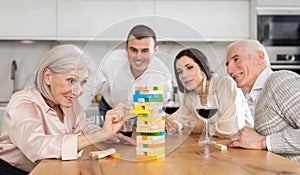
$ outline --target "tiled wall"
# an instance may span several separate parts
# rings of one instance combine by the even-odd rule
[[[13,91],[13,80],[11,80],[11,64],[14,59],[17,63],[17,89],[21,89],[32,84],[33,83],[32,76],[35,65],[40,55],[53,46],[53,45],[65,43],[71,43],[76,44],[83,48],[95,61],[96,65],[99,65],[100,60],[108,53],[113,49],[117,47],[123,47],[123,43],[115,41],[106,42],[102,41],[92,42],[82,42],[84,41],[76,42],[37,42],[33,44],[23,44],[17,41],[0,41],[0,67],[1,65],[0,74],[0,102],[8,101]],[[165,63],[170,69],[173,73],[173,60],[175,56],[178,52],[184,48],[189,47],[193,47],[201,49],[205,53],[209,59],[214,70],[218,73],[222,74],[226,74],[226,70],[224,66],[225,48],[228,43],[226,42],[217,42],[213,43],[201,42],[183,42],[179,43],[169,42],[159,42],[159,51],[158,55]]]

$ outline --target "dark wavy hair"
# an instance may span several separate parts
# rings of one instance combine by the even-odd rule
[[[175,58],[174,63],[174,68],[176,80],[180,91],[181,92],[187,91],[182,84],[179,78],[179,76],[176,70],[176,64],[179,59],[184,56],[186,56],[192,59],[198,64],[200,68],[206,75],[208,80],[210,80],[212,76],[213,72],[207,58],[200,50],[193,48],[189,48],[179,52]]]

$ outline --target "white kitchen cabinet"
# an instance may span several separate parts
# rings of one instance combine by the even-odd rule
[[[64,0],[57,0],[57,34],[58,40],[88,40],[92,39],[97,40],[125,40],[129,30],[134,25],[138,23],[143,23],[153,27],[158,36],[162,40],[191,41],[229,41],[249,38],[250,34],[249,27],[249,15],[250,11],[249,0],[214,0],[210,1],[200,0],[159,0],[147,1],[129,0],[125,1],[119,0],[76,0],[72,1]]]
[[[56,40],[81,40],[124,41],[129,31],[134,25],[142,23],[148,25],[153,28],[161,40],[192,41],[229,41],[249,38],[250,34],[249,27],[250,29],[250,0],[148,0],[144,1],[136,0],[25,0],[0,0],[0,39],[4,40],[17,39]]]
[[[9,39],[15,39],[19,40],[28,39],[56,39],[56,1],[54,0],[9,0],[0,0],[0,25],[1,23],[0,32],[0,39],[4,40]]]
[[[249,27],[250,20],[249,17],[250,9],[249,0],[213,0],[209,1],[199,0],[175,0],[171,1],[161,0],[157,0],[155,3],[155,16],[160,17],[169,18],[169,20],[162,19],[162,20],[155,23],[156,31],[162,36],[168,38],[173,38],[177,40],[194,41],[204,40],[205,41],[229,41],[249,38],[250,34]],[[165,27],[167,21],[169,21],[168,27]]]
[[[125,40],[130,29],[137,23],[143,23],[153,27],[153,1],[126,0],[128,1],[120,0],[57,0],[57,36],[58,40],[88,40],[92,39],[101,40]]]

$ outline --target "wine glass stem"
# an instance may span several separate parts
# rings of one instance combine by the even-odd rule
[[[205,140],[209,140],[208,129],[208,119],[205,119]]]

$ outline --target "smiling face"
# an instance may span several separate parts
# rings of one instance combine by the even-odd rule
[[[200,69],[199,65],[191,58],[187,56],[183,56],[178,59],[176,63],[176,70],[178,74],[179,78],[179,79],[184,87],[189,91],[198,89],[199,86],[201,86],[203,81],[206,76],[204,72]]]
[[[86,82],[88,77],[88,70],[84,69],[76,70],[72,70],[68,72],[61,74],[53,74],[47,67],[44,72],[44,79],[47,85],[49,85],[51,93],[55,101],[55,103],[67,108],[72,106],[74,100],[78,98],[79,96],[83,94],[83,86]]]
[[[139,77],[147,68],[150,62],[153,55],[157,53],[158,48],[155,45],[154,41],[152,37],[148,37],[140,39],[138,39],[131,35],[128,41],[126,46],[126,50],[128,55],[128,59],[130,63],[132,73],[135,78]]]
[[[249,51],[246,50],[246,45],[244,44],[238,44],[236,45],[235,45],[228,51],[226,60],[227,72],[235,81],[236,82],[238,87],[240,88],[244,88],[247,92],[250,92],[256,80],[259,75],[266,67],[265,63],[264,62],[264,54],[262,51],[258,51],[254,52],[252,58],[250,55]]]

